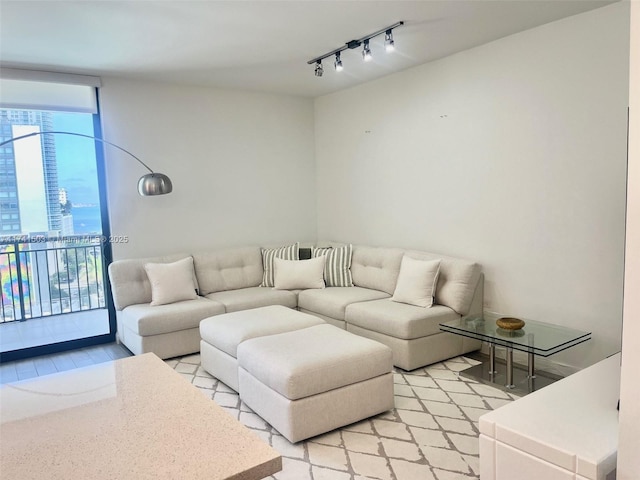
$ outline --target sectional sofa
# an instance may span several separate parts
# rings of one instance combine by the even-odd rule
[[[108,268],[117,317],[117,334],[120,341],[135,354],[153,352],[163,359],[198,352],[200,347],[199,325],[201,320],[219,314],[273,305],[281,305],[314,315],[335,326],[382,343],[393,349],[393,364],[407,371],[479,349],[480,342],[440,331],[439,323],[482,313],[483,293],[483,277],[479,264],[467,260],[418,251],[360,245],[348,246],[348,286],[329,286],[325,288],[287,289],[262,286],[269,271],[265,271],[265,250],[258,246],[215,250],[204,252],[175,254],[166,256],[115,261]],[[152,305],[152,288],[145,265],[152,264],[166,264],[193,257],[193,275],[198,294],[189,299],[161,305]],[[406,286],[408,276],[400,273],[406,262],[405,258],[438,264],[433,305],[428,308],[398,301],[399,275]],[[310,255],[316,257],[332,250],[314,248]],[[346,244],[330,244],[331,249],[345,248]],[[325,266],[325,278],[330,274]]]

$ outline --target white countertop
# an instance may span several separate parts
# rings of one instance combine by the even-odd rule
[[[281,457],[277,452],[150,352],[143,355],[5,385],[0,388],[0,473],[2,478],[29,479],[179,479],[225,479],[250,480],[263,478],[281,470]]]

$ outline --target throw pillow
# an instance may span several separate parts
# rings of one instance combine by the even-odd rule
[[[172,263],[146,263],[144,267],[151,285],[152,295],[151,305],[155,306],[173,303],[185,300],[197,299],[196,286],[194,280],[194,268],[193,257],[190,256]]]
[[[351,271],[352,253],[354,247],[350,244],[339,247],[333,248],[312,248],[312,257],[325,257],[325,263],[324,276],[326,287],[354,287]]]
[[[325,262],[323,258],[314,258],[306,260],[285,260],[278,258],[274,258],[274,285],[276,289],[290,290],[299,289],[316,289],[325,287],[323,276]]]
[[[295,244],[278,248],[262,249],[263,271],[264,269],[262,287],[274,287],[274,259],[277,258],[288,260],[299,260],[299,243],[295,243]]]
[[[428,261],[414,259],[405,255],[402,259],[400,270],[395,290],[393,295],[392,300],[397,302],[410,304],[421,307],[432,307],[440,268],[440,259]]]

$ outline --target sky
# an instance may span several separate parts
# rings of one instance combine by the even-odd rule
[[[58,179],[59,187],[67,189],[68,197],[72,204],[90,204],[99,205],[97,172],[95,153],[95,143],[91,139],[66,135],[55,135],[56,154],[58,169]],[[90,135],[94,135],[92,114],[67,113],[55,112],[53,116],[54,120],[53,127],[55,131],[67,131]]]

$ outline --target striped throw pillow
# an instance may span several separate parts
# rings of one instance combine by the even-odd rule
[[[292,245],[268,249],[262,248],[263,269],[264,271],[263,276],[262,287],[274,287],[274,259],[278,258],[286,260],[299,260],[299,242]]]
[[[352,244],[348,244],[337,248],[312,248],[312,257],[326,256],[324,274],[325,283],[327,287],[353,287],[352,275],[350,270],[352,258]]]

